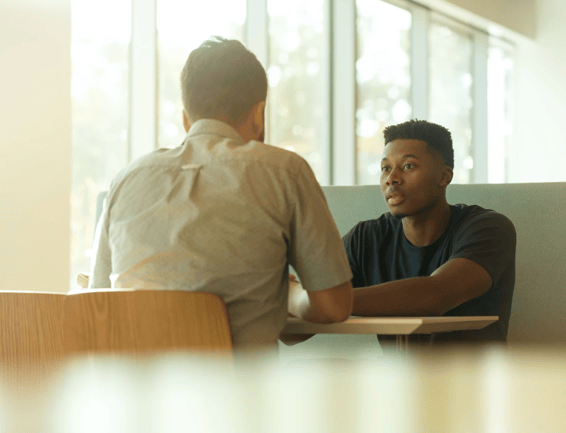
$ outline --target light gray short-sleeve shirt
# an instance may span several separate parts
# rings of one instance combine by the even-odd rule
[[[221,295],[227,304],[236,347],[275,343],[286,322],[288,291],[288,264],[294,266],[305,290],[324,290],[350,280],[352,276],[342,242],[321,189],[306,161],[295,153],[254,141],[246,143],[232,127],[220,121],[205,119],[193,124],[183,145],[173,149],[160,149],[133,162],[115,178],[108,193],[95,238],[95,253],[91,275],[91,288],[103,287],[204,291]]]

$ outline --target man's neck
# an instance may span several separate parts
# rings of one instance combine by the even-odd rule
[[[414,215],[403,218],[402,223],[405,236],[412,245],[419,247],[424,247],[430,245],[440,238],[444,232],[449,222],[451,214],[450,208],[447,202],[443,201],[422,214]]]

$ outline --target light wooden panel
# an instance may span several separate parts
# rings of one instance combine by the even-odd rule
[[[62,320],[63,304],[66,295],[57,293],[17,292],[10,292],[0,291],[0,362],[3,367],[8,367],[32,365],[48,365],[64,356]]]
[[[167,350],[190,350],[204,352],[231,352],[233,345],[230,325],[226,306],[219,296],[207,293],[176,291],[163,291],[143,290],[119,291],[109,290],[91,290],[67,295],[64,307],[65,342],[69,351],[76,353],[112,353],[149,354]]]

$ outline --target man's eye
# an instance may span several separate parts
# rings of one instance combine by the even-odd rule
[[[411,164],[405,164],[405,166],[404,167],[408,169],[412,168],[414,166]]]
[[[382,168],[381,166],[381,171],[384,172],[385,172],[389,169],[388,168],[387,166],[383,166]]]

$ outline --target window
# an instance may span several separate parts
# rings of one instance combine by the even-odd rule
[[[509,168],[508,163],[508,156],[512,131],[512,124],[511,120],[512,112],[512,92],[513,62],[512,47],[493,38],[488,53],[488,120],[488,183],[503,183],[508,181]]]
[[[410,61],[410,34],[412,17],[410,12],[382,1],[366,0],[357,0],[357,19],[356,23],[357,37],[356,79],[357,87],[356,128],[357,184],[379,184],[381,157],[383,150],[383,130],[387,125],[399,123],[409,120],[412,114]]]
[[[95,227],[96,198],[99,192],[107,190],[111,180],[128,161],[129,97],[129,57],[131,4],[130,0],[102,0],[96,3],[76,0],[72,5],[72,41],[71,50],[72,72],[72,137],[73,141],[71,199],[71,286],[73,286],[78,272],[87,272],[90,268],[90,253]]]
[[[231,39],[244,40],[246,16],[246,0],[210,0],[200,3],[196,10],[193,2],[182,2],[171,0],[158,0],[157,5],[157,53],[158,107],[157,118],[159,123],[158,132],[157,147],[175,147],[181,144],[186,135],[182,123],[182,113],[183,107],[181,98],[180,77],[181,71],[191,51],[196,48],[205,40],[213,36],[219,36]],[[222,13],[216,12],[222,9]]]
[[[455,164],[453,183],[470,183],[473,179],[474,155],[472,147],[472,110],[473,106],[472,93],[473,78],[472,73],[472,56],[473,44],[471,35],[439,22],[432,22],[429,29],[429,64],[430,84],[429,113],[428,120],[446,127],[451,131],[453,143]]]
[[[322,78],[328,69],[328,59],[325,55],[326,34],[324,27],[324,16],[325,0],[288,0],[284,2],[277,0],[268,0],[268,13],[269,61],[267,70],[269,86],[268,95],[268,114],[267,142],[297,152],[309,162],[319,182],[328,162],[323,160],[323,139],[326,135],[325,103],[324,95],[327,91]]]

